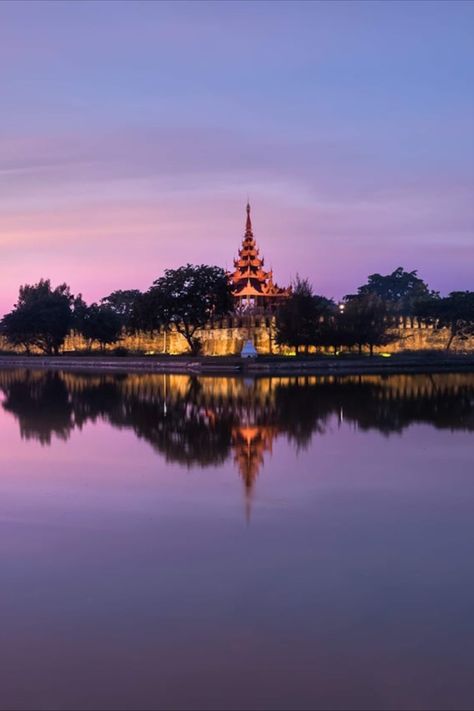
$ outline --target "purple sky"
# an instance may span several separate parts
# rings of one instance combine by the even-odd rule
[[[474,288],[474,3],[466,2],[225,2],[221,3],[83,2],[0,2],[0,313],[12,307],[19,284],[44,277],[67,282],[90,301],[119,288],[146,288],[163,270],[189,261],[230,265],[243,236],[246,196],[250,196],[256,239],[279,284],[287,283],[297,272],[310,278],[317,292],[338,298],[358,287],[373,270],[385,273],[400,265],[415,270],[439,291]]]

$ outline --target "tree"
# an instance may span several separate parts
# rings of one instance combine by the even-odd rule
[[[134,302],[133,313],[130,319],[130,328],[133,330],[139,330],[153,332],[160,329],[164,325],[161,320],[162,314],[161,303],[162,305],[161,295],[159,291],[156,287],[152,286],[148,291],[139,295]]]
[[[57,355],[71,327],[72,321],[72,311],[71,307],[73,300],[69,287],[65,283],[52,290],[50,280],[42,280],[34,285],[25,285],[20,287],[18,300],[12,311],[2,319],[2,332],[14,346],[22,345],[28,353],[35,347],[49,355]]]
[[[432,312],[438,319],[437,326],[440,328],[446,327],[449,331],[449,336],[446,349],[449,350],[455,338],[463,341],[474,335],[474,292],[470,291],[456,291],[451,293],[446,297],[432,301]]]
[[[113,311],[119,316],[123,328],[129,331],[134,330],[134,318],[136,310],[136,302],[142,295],[140,291],[136,289],[128,290],[117,290],[105,297],[101,299],[101,304],[107,307]]]
[[[21,370],[16,372],[3,390],[5,397],[2,407],[13,414],[18,418],[22,435],[26,440],[33,439],[47,445],[51,444],[53,434],[65,441],[69,438],[71,432],[80,422],[80,415],[73,416],[73,398],[68,390],[68,386],[60,372],[47,370],[41,373]]]
[[[357,345],[360,353],[363,346],[368,346],[372,356],[374,346],[386,345],[394,338],[387,333],[387,317],[388,311],[386,302],[381,297],[374,293],[367,292],[350,297],[345,297],[345,308],[339,316],[340,324],[340,330],[343,335],[341,344],[348,345]]]
[[[322,325],[320,336],[320,345],[333,348],[335,354],[343,347],[352,347],[356,342],[354,332],[347,319],[344,318],[344,313],[339,311],[331,315]]]
[[[203,328],[207,322],[214,318],[220,318],[228,314],[232,308],[232,298],[226,274],[222,268],[214,266],[188,264],[177,269],[166,269],[164,276],[155,281],[148,298],[156,305],[155,321],[169,327],[174,324],[177,331],[183,335],[187,342],[191,351],[195,355],[200,352],[201,345],[196,333],[199,329]]]
[[[301,346],[307,352],[309,345],[322,345],[322,335],[324,331],[324,320],[330,316],[335,310],[334,302],[322,296],[314,295],[308,280],[297,277],[293,286],[291,296],[286,299],[279,309],[276,316],[276,343],[287,345],[295,348],[297,354]]]
[[[389,313],[404,316],[411,316],[415,315],[415,304],[421,299],[435,293],[430,291],[428,286],[422,279],[417,276],[417,270],[409,272],[405,271],[402,267],[398,267],[391,274],[383,275],[376,273],[369,276],[367,284],[358,288],[358,295],[361,296],[372,294],[377,296],[387,303]]]
[[[84,315],[81,327],[81,332],[91,345],[94,341],[98,342],[102,350],[105,350],[105,345],[117,342],[120,338],[122,329],[122,323],[119,315],[112,308],[102,305],[98,305],[94,303],[89,307]]]
[[[0,327],[1,334],[15,347],[23,347],[28,355],[30,354],[32,346],[34,345],[33,336],[35,329],[35,315],[33,309],[25,307],[21,309],[14,308],[13,311],[3,317]]]
[[[88,310],[88,306],[82,296],[82,294],[78,294],[74,299],[72,303],[72,314],[71,329],[80,333],[82,332],[82,327]]]

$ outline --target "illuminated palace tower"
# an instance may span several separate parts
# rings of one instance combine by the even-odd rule
[[[291,288],[282,288],[273,282],[273,271],[264,271],[264,259],[259,257],[259,250],[254,239],[250,214],[250,206],[247,202],[246,209],[247,213],[245,233],[241,247],[238,253],[238,258],[234,260],[234,272],[229,275],[233,295],[236,301],[236,310],[242,312],[254,311],[265,312],[273,312],[291,292]]]

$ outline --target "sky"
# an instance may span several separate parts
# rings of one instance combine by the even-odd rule
[[[13,307],[20,284],[50,277],[54,284],[65,281],[92,302],[118,288],[147,288],[164,270],[187,262],[216,264],[230,268],[243,236],[246,200],[250,198],[255,236],[267,267],[272,267],[276,281],[283,286],[298,275],[309,278],[316,292],[336,299],[355,290],[373,272],[388,273],[400,265],[419,274],[440,293],[474,288],[474,3],[468,2],[157,2],[82,2],[2,1],[0,9],[0,314]]]

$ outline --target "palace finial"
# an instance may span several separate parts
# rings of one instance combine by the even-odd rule
[[[247,214],[246,223],[246,233],[251,233],[252,231],[252,226],[250,214],[251,209],[249,201],[247,201],[246,210]]]

